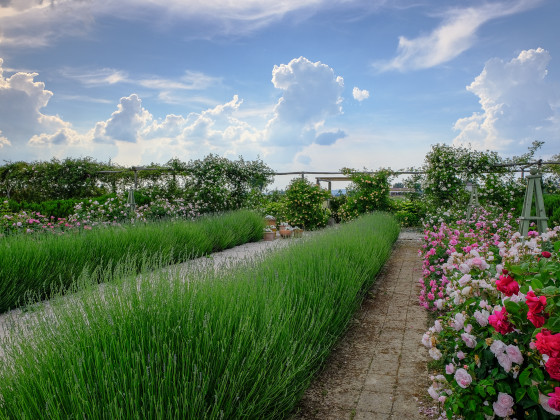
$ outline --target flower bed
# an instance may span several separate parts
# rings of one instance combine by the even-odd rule
[[[420,303],[440,315],[422,339],[439,369],[428,392],[438,402],[448,418],[483,419],[487,418],[552,419],[560,415],[560,286],[559,227],[542,234],[531,230],[526,241],[514,230],[511,214],[481,211],[468,221],[447,222],[444,218],[453,219],[453,215],[447,214],[437,221],[431,220],[426,224],[423,249],[424,265]]]

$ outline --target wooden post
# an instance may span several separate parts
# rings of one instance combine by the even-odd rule
[[[542,189],[542,173],[539,172],[537,168],[531,168],[530,175],[526,177],[528,181],[520,222],[520,232],[523,237],[527,237],[530,223],[534,220],[537,224],[537,229],[541,234],[547,230],[547,219],[544,204]],[[531,216],[532,209],[533,197],[535,198],[535,204],[536,208],[535,212],[536,216]]]

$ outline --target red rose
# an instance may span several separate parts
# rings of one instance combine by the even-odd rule
[[[530,311],[536,314],[541,313],[546,305],[546,298],[545,296],[541,296],[537,297],[534,292],[535,291],[529,291],[526,296],[526,303],[528,306]]]
[[[527,319],[537,328],[541,328],[544,324],[546,320],[546,318],[545,317],[534,312],[529,311],[527,314]]]
[[[556,380],[560,380],[560,358],[554,357],[550,357],[546,363],[545,367],[547,371],[551,378]]]
[[[505,276],[506,275],[510,272],[508,270],[504,268],[503,270],[502,268],[502,272]]]
[[[548,330],[544,329],[539,333],[537,333],[536,338],[536,346],[540,353],[547,355],[554,358],[560,358],[560,334],[553,334]]]
[[[550,258],[551,257],[551,253],[547,251],[544,251],[541,253],[542,257],[546,258]]]
[[[497,290],[503,293],[509,297],[519,292],[519,284],[509,275],[501,275],[499,279],[496,282],[496,286]]]
[[[507,321],[507,317],[508,313],[504,306],[501,311],[494,311],[492,315],[489,316],[488,320],[490,325],[495,328],[496,331],[504,335],[514,330],[513,325]]]

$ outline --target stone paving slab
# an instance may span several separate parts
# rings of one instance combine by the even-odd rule
[[[418,303],[419,286],[417,281],[421,276],[421,260],[417,252],[421,244],[418,232],[403,231],[396,243],[391,256],[364,301],[353,323],[329,358],[324,369],[306,392],[291,420],[330,419],[372,420],[399,419],[405,420],[426,419],[420,412],[416,402],[424,397],[428,386],[427,351],[421,344],[422,334],[426,331],[427,315]],[[368,366],[366,374],[358,375],[354,373],[364,366]]]

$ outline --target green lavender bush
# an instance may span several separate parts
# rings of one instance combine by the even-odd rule
[[[56,299],[46,308],[33,313],[27,325],[16,321],[1,344],[4,362],[0,364],[0,418],[175,419],[272,419],[288,417],[304,391],[347,326],[367,290],[389,255],[399,230],[398,223],[388,214],[372,214],[344,225],[321,232],[233,269],[181,272],[162,270],[139,277],[126,265],[106,273],[107,282],[101,290],[93,287],[72,295],[72,299]]]
[[[112,270],[120,263],[127,260],[131,271],[139,272],[141,267],[148,268],[147,262],[157,255],[157,261],[164,261],[169,264],[181,262],[191,258],[245,243],[262,239],[263,220],[258,214],[248,211],[238,211],[215,216],[203,217],[195,221],[173,221],[101,228],[85,232],[68,232],[61,236],[49,234],[39,235],[16,235],[3,238],[0,242],[0,312],[4,312],[28,301],[46,298],[69,286],[84,270],[93,272],[89,279],[94,282],[105,281],[99,277],[100,273]],[[100,266],[104,270],[94,270]]]

